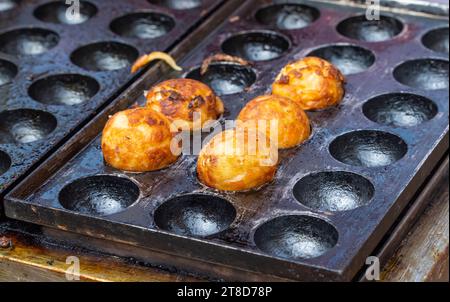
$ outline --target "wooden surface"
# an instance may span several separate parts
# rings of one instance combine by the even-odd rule
[[[66,270],[71,266],[66,263],[66,259],[73,256],[78,257],[80,264],[80,281],[97,281],[126,282],[130,281],[139,282],[144,281],[167,282],[184,281],[188,282],[193,281],[198,281],[198,279],[153,268],[131,263],[117,257],[100,255],[96,255],[75,249],[66,249],[44,243],[38,242],[31,236],[8,232],[5,236],[13,242],[13,248],[0,249],[0,281],[66,281]]]
[[[157,268],[134,263],[128,260],[111,256],[97,255],[81,250],[72,248],[68,249],[41,241],[39,235],[17,233],[13,231],[0,231],[0,247],[3,239],[3,243],[7,248],[0,248],[0,281],[66,281],[66,271],[70,265],[66,264],[67,257],[74,256],[80,258],[81,276],[80,281],[204,281],[198,278],[177,272],[170,272]],[[388,262],[381,275],[383,281],[449,281],[449,218],[448,159],[445,172],[430,196],[430,204],[424,213],[413,227],[395,254]],[[8,247],[8,240],[12,242],[12,248]]]

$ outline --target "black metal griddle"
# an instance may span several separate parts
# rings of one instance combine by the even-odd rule
[[[64,1],[11,0],[2,2],[0,8],[0,196],[4,195],[9,188],[59,146],[62,141],[98,112],[99,108],[111,101],[120,91],[136,77],[130,74],[130,66],[138,56],[151,51],[169,51],[224,2],[219,0],[185,1],[181,7],[177,1],[150,1],[144,0],[122,1],[81,1],[80,18],[72,19],[66,15],[67,6]]]

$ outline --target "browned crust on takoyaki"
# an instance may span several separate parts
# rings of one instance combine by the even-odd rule
[[[343,99],[345,92],[345,78],[341,72],[334,66],[330,63],[322,59],[315,57],[307,57],[287,65],[280,72],[273,84],[272,91],[273,94],[291,99],[299,104],[305,110],[318,110],[327,108],[339,104]]]
[[[198,159],[197,171],[200,182],[210,187],[224,191],[245,191],[258,188],[267,183],[273,180],[277,169],[278,152],[276,146],[272,146],[264,134],[243,130],[232,129],[220,133],[213,138],[202,150]],[[254,143],[261,146],[252,151],[249,145]]]
[[[185,122],[188,129],[181,130],[200,130],[205,123],[212,120],[216,120],[224,113],[224,105],[220,98],[206,85],[198,81],[187,79],[173,79],[161,83],[153,87],[146,95],[148,107],[165,115],[171,122],[178,121]],[[201,123],[194,124],[194,113],[201,114]]]
[[[173,136],[170,130],[170,125],[168,119],[163,115],[148,108],[135,108],[120,112],[111,117],[103,130],[102,141],[101,145],[105,161],[114,168],[126,171],[139,172],[144,172],[158,170],[168,166],[177,160],[178,156],[172,153],[171,144]]]

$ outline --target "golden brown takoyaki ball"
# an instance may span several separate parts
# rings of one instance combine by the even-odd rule
[[[272,95],[268,95],[258,97],[249,102],[243,109],[238,116],[238,120],[247,124],[248,126],[253,125],[260,131],[266,134],[273,142],[277,141],[278,148],[283,149],[295,147],[309,138],[311,134],[311,130],[309,118],[299,105],[295,102],[289,99],[283,97]],[[276,121],[278,126],[275,130],[271,130],[271,121]],[[266,121],[266,125],[259,123],[260,119]]]
[[[257,188],[271,181],[274,177],[277,169],[278,159],[278,151],[276,146],[272,146],[264,134],[242,129],[232,129],[220,133],[213,138],[201,151],[198,159],[197,171],[200,182],[210,187],[223,191],[245,191]]]
[[[345,85],[345,78],[339,70],[330,63],[322,59],[315,57],[307,57],[289,64],[284,67],[277,77],[273,85],[272,93],[275,95],[286,97],[291,99],[298,103],[304,110],[315,110],[324,109],[339,104],[343,99],[345,92],[344,83]]]
[[[218,119],[224,111],[224,106],[220,98],[216,96],[210,87],[198,81],[189,79],[173,79],[161,83],[153,87],[147,94],[147,106],[167,116],[171,122],[178,120],[185,121],[190,128],[181,130],[199,130],[209,121]],[[200,113],[201,123],[194,124],[194,113]]]
[[[178,156],[171,153],[171,141],[173,136],[171,132],[168,119],[160,113],[156,112],[149,108],[136,108],[120,112],[111,117],[107,123],[103,131],[102,142],[102,149],[104,156],[106,162],[113,167],[121,170],[135,172],[144,172],[158,170],[168,166],[177,160]]]

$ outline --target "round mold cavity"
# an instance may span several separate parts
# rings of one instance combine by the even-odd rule
[[[150,3],[155,5],[162,6],[172,9],[177,10],[187,10],[197,8],[201,6],[202,4],[202,0],[149,0]]]
[[[171,31],[175,26],[175,21],[169,16],[164,14],[153,12],[143,12],[141,13],[136,13],[125,15],[114,20],[111,24],[111,30],[118,35],[127,37],[143,39],[154,39],[165,35]]]
[[[386,132],[371,130],[362,130],[348,133],[338,137],[330,145],[329,150],[332,156],[337,160],[343,163],[354,166],[377,167],[387,166],[396,162],[405,156],[408,149],[407,145],[400,137]]]
[[[38,80],[31,85],[29,91],[29,95],[35,100],[41,103],[49,105],[77,105],[85,102],[89,100],[99,91],[100,87],[97,81],[90,77],[77,74],[61,74],[59,75],[54,75]]]
[[[440,28],[429,31],[428,33],[423,36],[422,41],[425,47],[439,53],[449,54],[449,28],[447,27],[445,28]]]
[[[12,63],[8,61],[0,59],[0,86],[10,83],[17,74],[18,72],[18,68]]]
[[[418,59],[416,60],[406,61],[394,69],[394,78],[400,83],[410,87],[425,90],[430,90],[449,89],[449,62],[444,60],[436,59]]]
[[[9,156],[4,152],[0,150],[0,176],[7,172],[11,166],[11,160]]]
[[[121,177],[105,175],[98,175],[79,179],[64,187],[59,194],[59,200],[61,205],[66,209],[84,214],[88,214],[92,215],[101,216],[111,215],[122,211],[129,207],[139,199],[140,193],[140,189],[133,181]]]
[[[60,24],[66,24],[71,25],[80,24],[85,22],[94,16],[98,12],[97,7],[93,4],[89,2],[85,1],[81,1],[80,4],[79,14],[74,12],[72,15],[71,5],[67,5],[64,1],[54,1],[49,3],[41,5],[35,10],[34,14],[36,18],[44,22]]]
[[[369,50],[358,46],[352,45],[333,45],[329,46],[326,46],[315,50],[310,53],[309,56],[314,56],[319,57],[326,60],[330,62],[338,68],[343,74],[348,75],[359,73],[364,71],[371,67],[375,62],[375,55]]]
[[[297,182],[293,189],[294,197],[302,204],[311,209],[326,212],[330,211],[332,212],[347,211],[355,209],[368,204],[373,198],[375,189],[372,183],[364,177],[353,173],[341,171],[335,172],[321,172],[309,175]]]
[[[290,30],[304,28],[312,23],[320,17],[320,11],[313,7],[305,5],[297,4],[274,4],[261,9],[257,12],[255,16],[257,21],[262,24],[271,26],[275,26],[280,29],[285,30]]]
[[[19,1],[17,0],[2,0],[4,1],[0,1],[0,13],[3,12],[14,9],[16,7],[17,7]]]
[[[369,20],[364,16],[356,16],[347,19],[338,24],[337,31],[341,34],[349,38],[362,41],[371,42],[379,42],[389,40],[400,34],[404,27],[403,23],[399,20],[393,17],[385,16],[381,15],[379,20]]]
[[[417,95],[405,93],[393,93],[378,96],[371,99],[363,105],[363,112],[366,117],[372,121],[380,124],[401,127],[411,127],[416,126],[434,118],[438,114],[438,109],[435,103],[425,97]]]
[[[221,45],[224,52],[230,55],[240,57],[250,61],[267,61],[281,57],[290,47],[290,41],[282,35],[275,32],[267,31],[256,31],[254,32],[240,33],[229,38]]]
[[[319,218],[303,215],[290,215],[278,217],[265,223],[258,228],[254,235],[254,240],[257,247],[264,252],[276,257],[294,260],[306,259],[319,257],[333,248],[338,243],[338,232],[331,224]]]
[[[233,205],[225,199],[216,196],[197,194],[193,194],[176,197],[169,200],[164,203],[155,211],[154,218],[156,224],[159,228],[179,235],[183,235],[201,237],[211,236],[226,230],[232,224],[236,217],[236,211]]]
[[[55,130],[57,123],[56,117],[49,113],[44,111],[29,109],[16,109],[18,110],[4,111],[0,114],[0,143],[5,144],[28,143],[34,142],[43,139]]]
[[[137,58],[139,54],[137,50],[133,47],[122,43],[114,42],[101,42],[97,43],[91,44],[82,47],[74,51],[71,56],[72,62],[76,65],[87,70],[94,71],[111,71],[125,68],[131,65]]]
[[[55,47],[59,42],[59,38],[58,34],[50,30],[39,28],[21,28],[23,29],[18,29],[7,32],[0,35],[0,51],[10,55],[19,55],[23,56],[30,55],[38,55],[46,52]]]
[[[202,75],[200,72],[200,68],[193,70],[186,75],[186,77],[192,79],[200,81],[208,85],[219,95],[230,95],[244,91],[256,82],[256,74],[252,68],[238,64],[222,63],[215,63],[210,65],[206,73]]]

